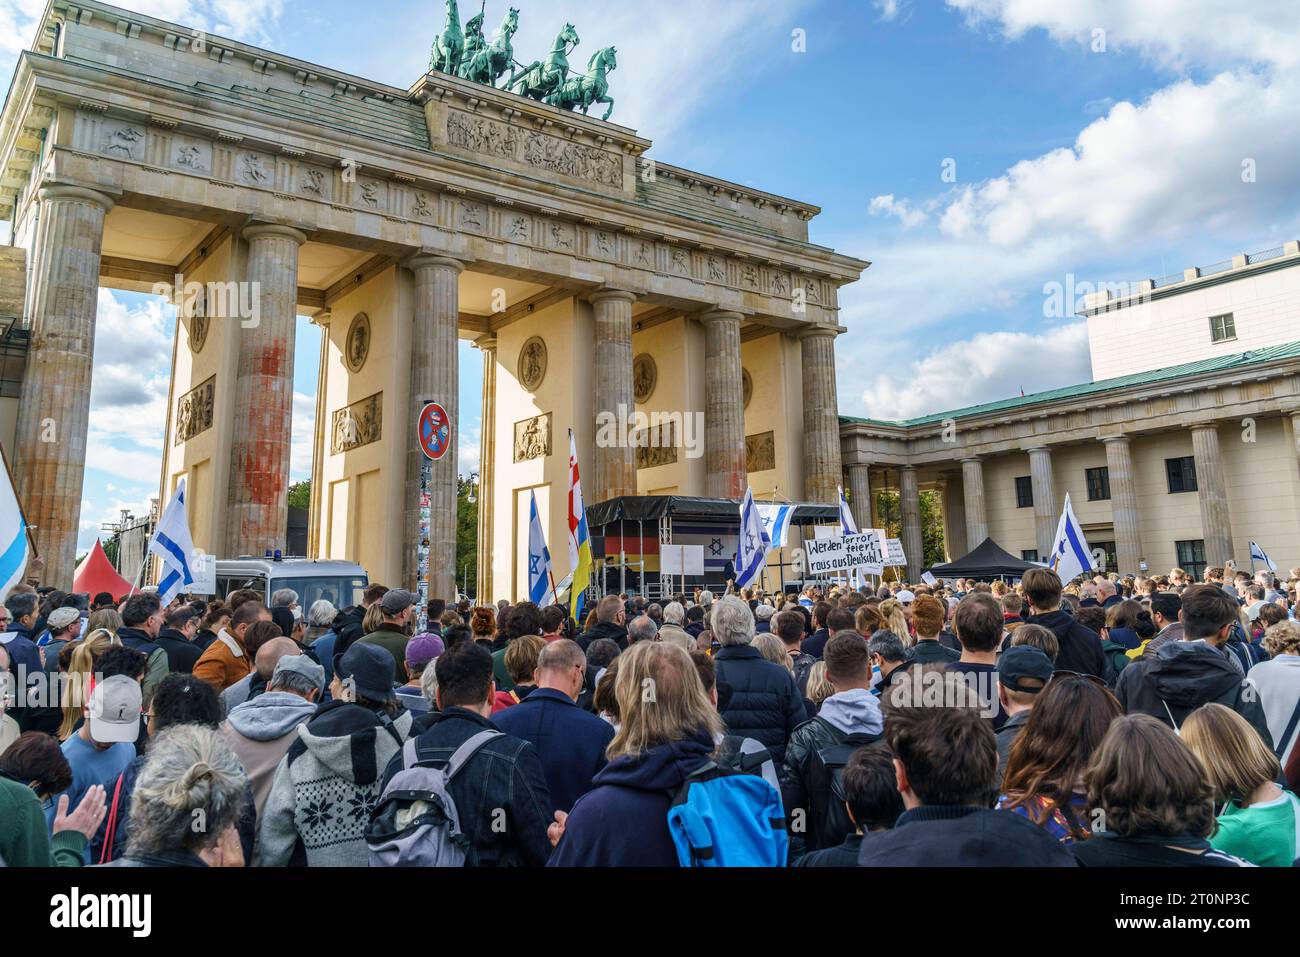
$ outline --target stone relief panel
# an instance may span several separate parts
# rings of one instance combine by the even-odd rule
[[[210,428],[213,423],[215,376],[212,376],[179,398],[177,405],[173,443],[177,446]]]
[[[634,432],[631,437],[635,450],[636,469],[651,468],[664,465],[675,464],[678,460],[678,450],[675,423],[668,421]]]
[[[382,429],[382,391],[333,412],[331,434],[331,454],[339,454],[379,441]]]
[[[307,198],[325,201],[332,201],[334,177],[333,172],[329,168],[299,163],[295,174],[293,184],[293,192],[297,195]]]
[[[485,118],[471,116],[452,110],[447,118],[447,140],[450,145],[471,151],[501,158],[518,159],[519,133],[514,127]]]
[[[181,136],[172,136],[169,165],[179,170],[199,175],[209,174],[212,169],[212,145],[207,141]]]
[[[276,167],[274,158],[262,153],[245,150],[239,150],[235,152],[233,173],[235,181],[243,185],[262,188],[273,188],[275,180],[275,171]]]
[[[387,196],[387,185],[380,181],[366,178],[357,179],[354,185],[351,204],[365,210],[380,212],[386,211],[388,207]]]
[[[623,180],[623,162],[619,154],[534,131],[522,131],[505,123],[452,110],[448,112],[446,123],[446,142],[451,146],[487,156],[524,163],[535,168],[609,186],[621,187]]]
[[[776,468],[775,457],[774,432],[770,431],[762,433],[746,436],[746,471],[752,473]]]
[[[411,194],[408,215],[414,218],[426,220],[435,220],[437,216],[437,201],[435,195],[427,191],[416,189]]]
[[[144,160],[146,132],[142,127],[130,124],[106,124],[104,135],[101,141],[100,151],[106,155],[136,161]]]
[[[485,204],[470,200],[456,200],[455,207],[455,228],[464,231],[481,233],[486,231],[487,211]]]
[[[520,243],[532,243],[532,219],[527,215],[508,210],[504,210],[501,215],[499,234],[508,241]]]
[[[349,326],[344,344],[344,358],[345,364],[349,371],[353,373],[359,372],[365,364],[371,343],[371,325],[367,313],[361,312],[354,317]]]
[[[650,241],[638,238],[632,238],[627,245],[628,252],[627,259],[628,265],[638,268],[650,270],[655,269],[655,247]]]
[[[546,244],[548,248],[569,253],[576,252],[577,229],[573,225],[559,220],[552,220],[547,223],[546,236]]]
[[[531,418],[519,421],[514,424],[514,439],[513,462],[518,463],[548,456],[552,450],[551,423],[551,413],[543,413]]]
[[[517,367],[517,379],[526,390],[534,392],[540,387],[544,379],[547,367],[548,355],[544,340],[539,336],[533,336],[524,343],[519,355]]]
[[[634,398],[636,402],[643,403],[649,400],[654,393],[657,382],[657,366],[653,357],[648,353],[640,353],[633,359],[633,374]]]

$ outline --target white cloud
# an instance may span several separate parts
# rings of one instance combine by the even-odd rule
[[[1023,389],[1026,394],[1090,380],[1090,359],[1085,322],[1076,322],[1038,334],[1002,332],[979,334],[967,340],[950,343],[909,364],[892,365],[870,379],[855,403],[867,417],[890,420],[906,419],[1016,396]]]
[[[315,397],[295,391],[293,395],[291,432],[290,483],[306,480],[311,478],[315,429]]]
[[[887,194],[874,197],[869,204],[869,212],[873,215],[895,216],[905,229],[909,229],[926,221],[928,215],[924,211],[913,207],[907,200],[895,200],[894,194]]]
[[[886,22],[897,20],[905,8],[904,0],[873,0],[873,6],[877,10],[880,20]]]

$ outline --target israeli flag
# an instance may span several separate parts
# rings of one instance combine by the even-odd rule
[[[769,544],[763,525],[759,510],[754,502],[752,490],[748,487],[740,508],[740,528],[738,538],[738,550],[735,564],[736,572],[735,584],[737,588],[746,587],[758,577],[763,568]]]
[[[547,547],[534,492],[530,492],[530,512],[528,550],[528,589],[530,602],[542,606],[550,591],[549,584],[552,569],[549,551]]]
[[[1250,549],[1250,559],[1252,564],[1257,561],[1263,562],[1273,574],[1277,572],[1277,567],[1275,563],[1256,542],[1250,541],[1249,545]]]
[[[0,550],[0,599],[6,597],[10,589],[22,581],[31,553],[28,530],[7,466],[0,478]]]
[[[192,585],[195,580],[190,559],[194,548],[188,524],[185,497],[186,480],[182,478],[161,516],[149,543],[148,552],[157,556],[162,560],[163,573],[158,585],[158,594],[164,608],[187,586]]]
[[[1066,492],[1063,512],[1059,522],[1051,553],[1050,567],[1054,569],[1063,583],[1067,583],[1084,572],[1094,570],[1094,560],[1083,532],[1073,511],[1069,495]]]
[[[769,549],[786,548],[788,531],[796,506],[792,504],[776,504],[768,503],[757,505],[769,545]]]
[[[842,530],[844,535],[855,534],[859,534],[859,529],[844,494],[842,487],[837,487],[839,506],[839,513]]]

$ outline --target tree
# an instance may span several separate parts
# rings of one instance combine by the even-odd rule
[[[473,596],[476,590],[477,561],[478,485],[467,477],[458,475],[457,487],[456,565],[454,571],[454,579],[465,586],[466,593]]]
[[[311,480],[305,480],[291,485],[288,492],[288,508],[310,509],[311,485]]]
[[[923,547],[922,568],[945,562],[945,552],[940,493],[934,490],[921,490],[919,497]],[[889,538],[901,538],[901,507],[899,493],[895,490],[881,490],[876,495],[877,514]]]

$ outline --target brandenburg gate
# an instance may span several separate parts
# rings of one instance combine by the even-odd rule
[[[52,584],[70,583],[82,494],[98,287],[172,294],[179,309],[159,493],[164,501],[184,476],[195,545],[219,556],[260,555],[285,543],[296,316],[309,315],[321,334],[312,469],[309,557],[358,560],[376,581],[414,586],[422,541],[421,485],[426,484],[430,594],[450,596],[454,587],[458,410],[458,339],[470,339],[483,353],[479,596],[517,597],[530,493],[536,494],[554,555],[563,556],[569,429],[574,432],[588,504],[629,493],[739,497],[746,488],[792,500],[833,502],[841,471],[835,376],[839,291],[868,265],[809,242],[810,205],[659,162],[636,131],[565,107],[610,104],[605,76],[617,66],[614,47],[593,47],[587,70],[549,71],[579,43],[574,25],[562,25],[551,56],[528,67],[508,51],[519,13],[510,10],[491,48],[472,30],[444,29],[431,70],[404,90],[97,2],[53,0],[33,45],[20,58],[0,125],[0,217],[12,220],[15,246],[24,248],[30,349],[11,463]],[[447,452],[423,472],[416,419],[434,401],[448,418]],[[601,414],[666,421],[653,442],[599,440]],[[697,449],[686,444],[693,416],[704,423]]]

